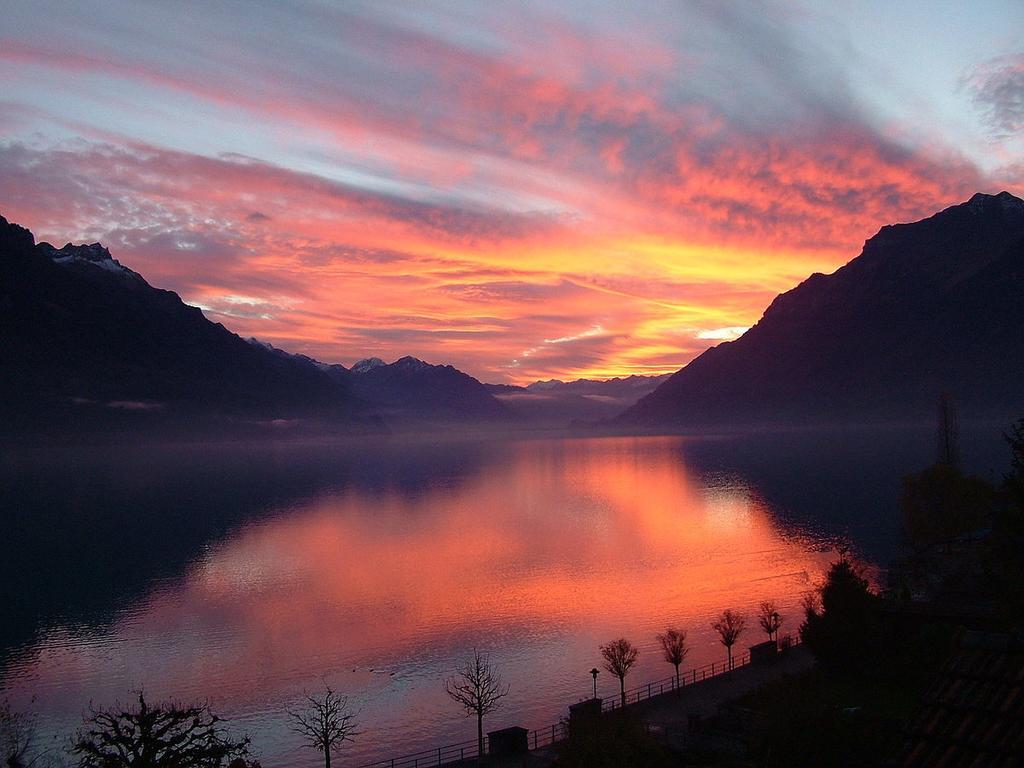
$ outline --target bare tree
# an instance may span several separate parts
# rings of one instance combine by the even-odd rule
[[[636,662],[640,651],[629,641],[623,637],[600,646],[600,651],[604,661],[603,667],[618,678],[620,682],[621,705],[625,708],[626,702],[624,679]]]
[[[34,765],[43,757],[34,747],[36,732],[34,715],[12,710],[9,701],[5,700],[0,705],[0,765],[4,768],[29,768]]]
[[[726,647],[728,655],[728,664],[730,671],[733,667],[732,648],[745,628],[746,620],[744,616],[727,608],[711,626],[718,633],[721,643]]]
[[[330,768],[332,753],[339,751],[345,742],[352,742],[358,733],[356,729],[356,714],[350,708],[348,697],[336,692],[329,686],[325,686],[325,691],[318,696],[305,694],[305,710],[289,710],[288,714],[292,721],[292,730],[304,738],[307,745],[323,753],[325,762],[325,768]]]
[[[778,632],[785,620],[777,610],[775,603],[771,601],[765,601],[760,604],[759,623],[762,629],[768,636],[770,640],[778,641]]]
[[[166,766],[188,766],[192,768],[219,768],[227,762],[248,756],[249,739],[235,740],[229,737],[219,717],[210,711],[208,704],[184,705],[172,703],[153,706],[146,702],[143,693],[138,692],[138,706],[123,708],[119,705],[109,710],[91,709],[82,729],[77,734],[71,747],[72,753],[79,755],[79,768],[162,768]]]
[[[673,665],[675,669],[676,687],[678,691],[680,680],[680,667],[689,651],[686,642],[686,632],[669,627],[664,634],[656,635],[662,649],[665,661]]]
[[[801,598],[801,604],[802,608],[805,613],[816,613],[821,611],[821,596],[817,588],[805,593]]]
[[[478,741],[478,754],[482,758],[484,754],[483,728],[482,724],[484,716],[494,711],[499,704],[501,699],[508,695],[511,686],[503,683],[501,676],[491,665],[489,657],[474,648],[472,658],[466,661],[458,670],[457,674],[445,681],[445,689],[447,694],[464,708],[467,717],[475,715],[477,719]]]

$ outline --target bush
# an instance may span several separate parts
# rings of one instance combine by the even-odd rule
[[[644,767],[657,768],[674,764],[670,753],[648,733],[643,723],[626,711],[620,710],[603,716],[590,728],[579,729],[558,747],[557,768],[623,768]]]
[[[912,545],[923,546],[950,540],[991,524],[996,498],[996,490],[982,478],[963,475],[958,468],[944,464],[938,464],[920,473],[908,476],[903,481],[903,491],[900,501],[904,533]]]
[[[805,607],[805,620],[800,629],[802,640],[821,663],[827,666],[859,669],[871,664],[881,641],[878,615],[879,597],[872,592],[860,568],[844,556],[837,562],[832,564],[824,584],[818,592],[821,601],[809,601]]]

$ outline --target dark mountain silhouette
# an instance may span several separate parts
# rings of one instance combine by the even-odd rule
[[[535,382],[525,386],[498,384],[485,385],[490,392],[519,416],[531,422],[565,426],[574,421],[605,419],[613,416],[656,388],[659,384],[668,378],[668,374],[661,376],[631,376],[606,380],[579,379],[567,382],[555,379]]]
[[[590,395],[611,398],[636,399],[648,393],[669,378],[670,374],[654,376],[631,375],[627,377],[617,377],[605,380],[579,379],[572,381],[563,381],[555,379],[534,382],[524,387],[528,392],[571,394],[586,396]]]
[[[466,384],[475,380],[456,371],[435,366],[401,379],[408,385],[402,393],[386,376],[381,379],[382,395],[370,397],[367,384],[346,369],[244,340],[185,303],[174,292],[153,288],[138,274],[118,263],[101,244],[55,247],[35,242],[31,232],[0,218],[0,430],[10,432],[66,432],[76,430],[170,426],[203,429],[226,427],[278,429],[300,423],[328,424],[349,431],[380,430],[379,413],[385,405],[391,414],[416,412],[420,418],[483,413],[487,397],[493,413],[505,410],[478,384],[475,399]],[[440,407],[443,382],[453,383],[446,409]]]
[[[358,361],[350,370],[350,385],[357,396],[371,404],[385,417],[420,420],[486,420],[501,421],[511,418],[512,414],[488,390],[480,381],[449,365],[433,365],[407,355],[388,365],[378,358]]]
[[[231,420],[283,420],[315,417],[354,425],[365,413],[346,385],[308,367],[255,348],[219,324],[208,321],[199,309],[184,304],[176,293],[153,288],[142,277],[114,261],[100,244],[54,248],[45,242],[35,246],[31,232],[0,218],[0,367],[3,373],[0,393],[6,425],[13,429],[59,428],[128,423],[178,422],[189,425],[215,416]]]
[[[917,223],[886,226],[865,243],[862,254],[831,275],[816,274],[772,302],[758,323],[738,339],[709,349],[615,419],[616,424],[649,426],[875,419],[919,420],[932,418],[940,393],[948,391],[965,415],[1009,416],[1024,411],[1024,202],[1005,191],[997,195],[980,194]]]
[[[319,371],[348,387],[352,394],[376,413],[386,416],[389,422],[404,421],[503,421],[513,416],[490,392],[488,387],[469,375],[449,365],[432,365],[409,355],[389,364],[376,357],[359,360],[349,369],[339,364],[327,364],[301,354],[290,353],[256,339],[249,339],[249,343],[266,350],[279,357],[288,359]]]

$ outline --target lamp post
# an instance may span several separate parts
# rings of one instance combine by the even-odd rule
[[[597,700],[597,689],[596,685],[597,681],[597,677],[600,671],[595,667],[590,672],[593,678],[593,689],[594,693],[593,698]]]

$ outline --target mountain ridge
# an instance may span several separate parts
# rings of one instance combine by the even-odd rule
[[[607,380],[581,379],[566,381],[555,379],[534,382],[525,386],[502,384],[486,384],[487,389],[511,410],[524,420],[537,424],[566,427],[576,423],[610,418],[652,390],[662,381],[668,378],[668,374],[659,376],[641,376],[615,377]]]
[[[1024,380],[1024,268],[1024,202],[1005,191],[996,195],[979,194],[917,222],[887,225],[866,241],[860,254],[828,276],[817,272],[772,301],[758,322],[738,339],[708,349],[612,421],[616,425],[654,426],[734,423],[738,421],[819,421],[825,418],[928,418],[941,392],[948,391],[970,414],[1024,408],[1020,394]]]
[[[507,410],[474,379],[448,366],[432,366],[409,356],[384,367],[392,374],[369,377],[252,339],[247,341],[186,303],[176,293],[151,286],[142,276],[119,263],[102,244],[53,246],[43,241],[37,245],[31,231],[0,216],[0,411],[6,432],[103,430],[107,427],[168,425],[281,429],[295,423],[319,423],[346,431],[381,431],[381,412],[400,420],[508,418]],[[374,382],[387,380],[385,392],[375,392]]]

